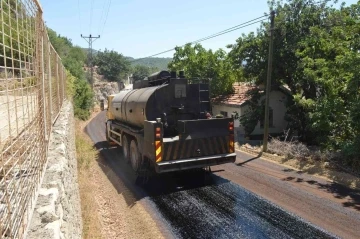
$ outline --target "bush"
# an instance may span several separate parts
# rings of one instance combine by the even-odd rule
[[[300,142],[284,142],[277,139],[272,139],[268,144],[268,150],[270,153],[274,153],[280,155],[282,155],[289,159],[294,158],[298,159],[303,160],[310,156],[310,151],[307,146]]]
[[[67,98],[72,100],[74,96],[75,92],[75,85],[74,87],[75,83],[76,77],[75,77],[71,74],[69,70],[66,70],[66,92]]]
[[[345,164],[348,166],[352,167],[359,170],[360,168],[360,136],[358,136],[354,141],[343,145],[342,148],[342,152],[345,160]]]
[[[85,120],[89,119],[90,113],[90,111],[88,110],[75,107],[74,110],[74,114],[78,119],[82,120],[86,121]]]
[[[89,84],[84,80],[76,79],[74,83],[75,89],[74,100],[75,116],[81,119],[86,120],[87,120],[90,115],[89,109],[90,110],[93,104],[93,95],[94,95]],[[83,112],[86,111],[87,113]]]
[[[81,120],[86,120],[89,118],[90,114],[90,110],[92,106],[93,102],[93,93],[89,84],[83,79],[79,79],[74,76],[67,69],[67,78],[66,87],[67,97],[71,99],[72,99],[74,106],[74,115]]]

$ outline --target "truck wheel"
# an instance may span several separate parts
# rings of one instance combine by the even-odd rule
[[[129,155],[129,146],[128,139],[126,135],[123,135],[122,138],[122,146],[124,157],[126,162],[128,162],[130,158]]]
[[[130,146],[130,155],[131,165],[134,171],[137,172],[138,172],[140,165],[140,155],[138,150],[137,145],[135,140],[132,140]]]
[[[110,127],[108,122],[104,125],[106,125],[105,130],[106,139],[109,145],[110,142],[110,139],[108,133],[108,128]]]

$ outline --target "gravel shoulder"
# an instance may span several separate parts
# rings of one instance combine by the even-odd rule
[[[165,238],[154,219],[149,212],[122,180],[118,176],[114,169],[105,162],[100,152],[98,152],[96,157],[87,165],[86,169],[81,169],[83,180],[80,180],[80,193],[86,201],[82,200],[82,210],[91,211],[94,213],[87,219],[82,219],[88,222],[88,231],[84,233],[86,238],[93,238],[92,226],[99,228],[100,233],[96,233],[102,238]],[[93,118],[98,115],[98,108],[92,115],[91,119],[81,124],[80,128],[84,129]],[[83,131],[83,137],[93,146],[95,145]],[[94,133],[102,135],[98,131]],[[90,188],[91,193],[88,192]]]

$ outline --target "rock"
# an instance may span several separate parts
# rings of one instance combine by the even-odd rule
[[[44,223],[50,223],[55,221],[59,219],[59,217],[53,213],[47,211],[46,213],[45,211],[45,213],[41,215],[41,222]]]
[[[329,168],[330,167],[330,163],[328,162],[324,162],[324,166],[325,168]]]

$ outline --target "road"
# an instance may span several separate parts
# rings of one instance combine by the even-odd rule
[[[237,161],[233,164],[228,164],[212,167],[213,174],[208,175],[203,172],[167,174],[156,177],[145,186],[140,187],[134,184],[135,178],[130,167],[122,159],[121,149],[114,147],[108,148],[105,139],[105,115],[102,111],[87,125],[86,130],[106,163],[136,196],[136,200],[141,200],[147,205],[147,209],[167,237],[184,238],[329,238],[333,237],[348,238],[360,238],[360,192],[348,189],[340,185],[287,168],[237,151]]]

